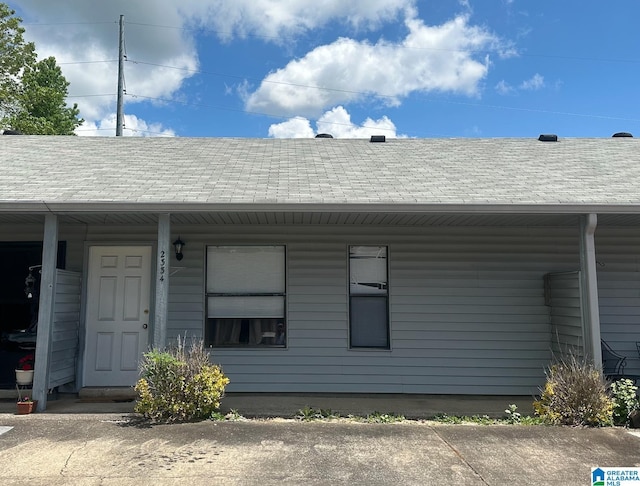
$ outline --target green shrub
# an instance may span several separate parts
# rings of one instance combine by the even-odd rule
[[[134,410],[150,420],[167,422],[201,420],[210,418],[220,406],[220,402],[229,379],[224,375],[220,367],[211,363],[202,341],[193,341],[188,348],[184,339],[178,338],[177,345],[166,351],[153,350],[144,354],[141,366],[141,377],[135,387],[138,397]]]
[[[517,405],[515,404],[510,404],[506,410],[505,411],[507,417],[506,419],[507,423],[512,424],[517,424],[521,423],[522,419],[522,415],[517,411]]]
[[[560,425],[569,425],[608,426],[612,424],[613,414],[613,402],[607,390],[607,383],[601,371],[588,362],[579,360],[572,356],[549,367],[545,385],[541,392],[541,398],[533,404],[535,413],[548,423]]]
[[[640,408],[640,404],[637,395],[638,387],[634,385],[633,381],[629,379],[621,379],[611,384],[611,392],[613,399],[613,421],[615,425],[628,425],[630,420],[631,413]]]

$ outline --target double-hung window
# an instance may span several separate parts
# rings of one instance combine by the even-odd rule
[[[349,251],[349,274],[350,278],[349,295],[350,343],[351,348],[378,348],[389,349],[390,345],[389,330],[388,281],[387,246],[350,246]]]
[[[207,315],[205,338],[209,346],[286,346],[285,297],[285,246],[208,246],[207,251],[206,289]]]

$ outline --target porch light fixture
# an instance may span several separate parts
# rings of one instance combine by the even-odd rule
[[[179,236],[178,239],[173,242],[173,243],[175,250],[176,258],[179,262],[180,261],[184,258],[183,257],[182,249],[185,244],[181,239]]]

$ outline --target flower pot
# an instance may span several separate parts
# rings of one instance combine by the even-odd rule
[[[17,402],[17,414],[21,415],[25,414],[29,414],[35,412],[36,410],[37,404],[37,400],[32,400],[34,401],[21,402]]]
[[[32,383],[33,381],[34,370],[15,370],[16,376],[16,381],[18,385],[28,385]]]

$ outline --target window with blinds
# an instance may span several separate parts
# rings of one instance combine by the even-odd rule
[[[207,251],[206,288],[207,308],[207,323],[205,335],[208,346],[286,346],[285,299],[285,246],[208,246]]]
[[[350,347],[355,348],[380,348],[389,349],[390,345],[389,330],[387,250],[387,246],[350,246],[349,251],[349,269],[350,283],[349,287]]]

